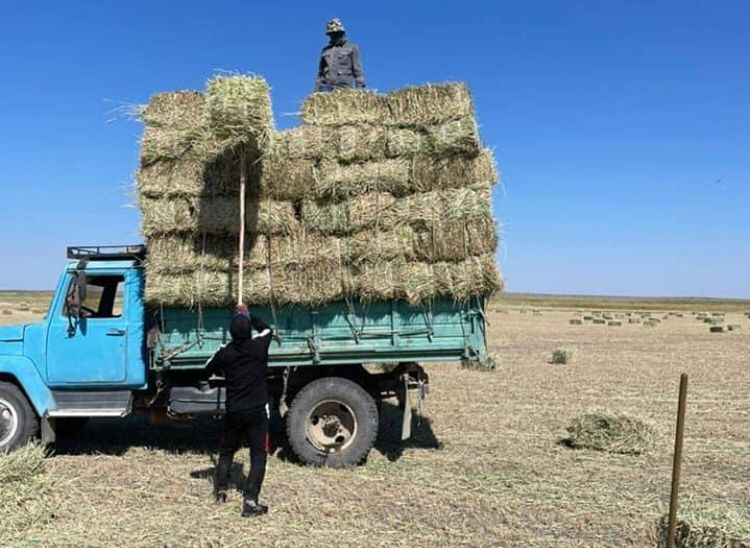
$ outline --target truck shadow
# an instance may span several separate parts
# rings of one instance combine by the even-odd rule
[[[403,414],[399,407],[393,403],[384,400],[381,405],[379,432],[374,448],[392,462],[398,461],[406,449],[417,449],[440,450],[444,446],[437,438],[432,427],[431,420],[414,412],[412,416],[412,436],[406,440],[401,440],[401,434]]]
[[[122,419],[92,419],[80,433],[71,438],[58,440],[54,445],[54,454],[67,455],[86,455],[99,454],[121,456],[133,447],[160,449],[175,453],[213,454],[217,452],[222,433],[222,422],[209,419],[201,419],[194,423],[178,424],[174,423],[164,424],[153,424],[146,415],[135,415]]]

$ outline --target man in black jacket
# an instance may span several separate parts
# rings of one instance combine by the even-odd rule
[[[347,41],[345,28],[339,19],[332,19],[327,22],[326,33],[329,39],[329,44],[323,48],[321,53],[314,92],[331,92],[337,89],[354,87],[365,88],[365,81],[360,52],[358,46],[351,42]]]
[[[270,326],[258,317],[250,315],[246,307],[242,306],[237,309],[230,325],[231,342],[220,349],[207,363],[206,372],[209,377],[220,372],[226,380],[226,402],[225,429],[216,476],[216,500],[225,503],[233,457],[246,437],[249,441],[251,465],[244,490],[243,517],[263,515],[269,510],[267,506],[259,504],[258,499],[265,474],[268,446],[268,423],[269,415],[267,389],[268,354],[273,334]]]

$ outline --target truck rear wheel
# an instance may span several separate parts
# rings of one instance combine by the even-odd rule
[[[5,382],[0,382],[0,454],[8,452],[31,441],[38,431],[39,423],[35,413],[23,393],[13,384]]]
[[[348,467],[356,465],[364,460],[375,442],[377,436],[379,419],[377,406],[373,398],[357,384],[347,379],[336,377],[328,377],[313,381],[302,389],[295,397],[289,409],[287,417],[287,433],[289,442],[296,455],[305,463],[319,466]]]

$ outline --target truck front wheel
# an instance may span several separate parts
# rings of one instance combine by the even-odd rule
[[[0,454],[8,452],[29,442],[36,435],[39,425],[37,417],[23,393],[13,384],[5,382],[0,382]]]
[[[377,436],[379,419],[377,406],[373,398],[357,384],[347,379],[336,377],[328,377],[313,381],[302,389],[293,400],[287,416],[287,433],[289,442],[296,455],[305,463],[321,466],[340,467],[348,467],[356,465],[364,460],[375,442]]]

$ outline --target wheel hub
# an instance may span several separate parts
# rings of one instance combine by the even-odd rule
[[[356,435],[357,427],[356,417],[350,407],[342,402],[334,401],[324,401],[314,407],[308,416],[307,425],[307,438],[318,450],[330,453],[343,450],[349,445]]]
[[[18,418],[14,408],[7,401],[0,399],[0,446],[2,446],[14,436],[18,428]]]

